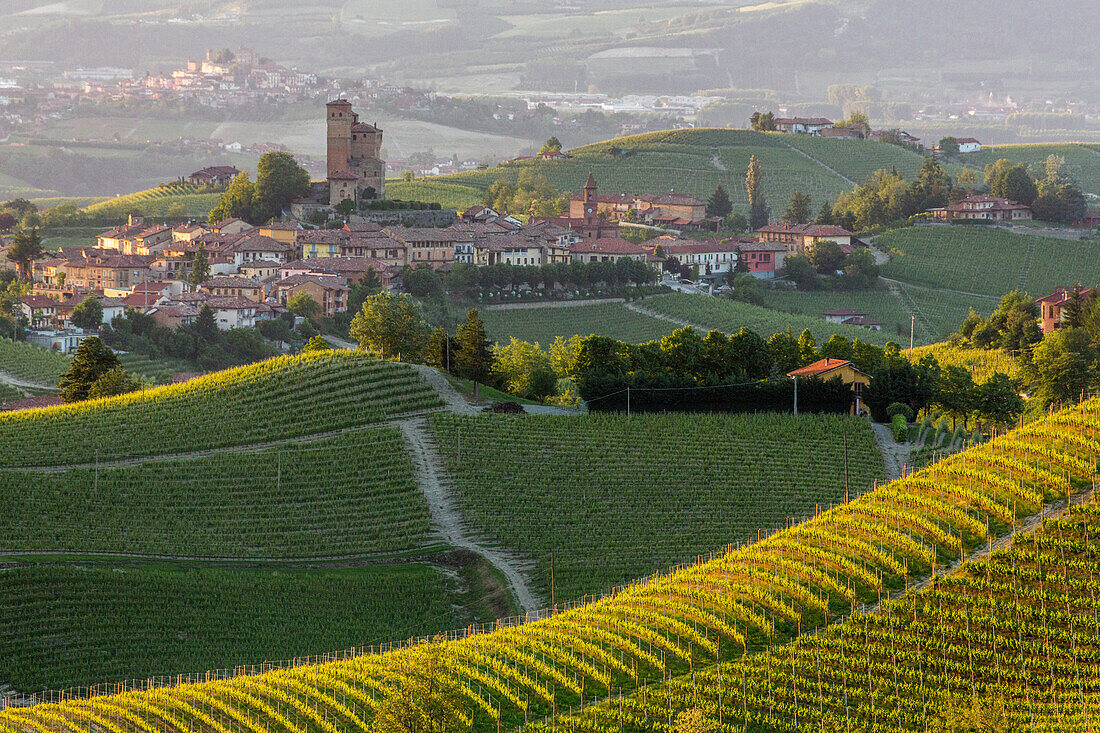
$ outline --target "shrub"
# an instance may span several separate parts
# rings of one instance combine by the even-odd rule
[[[903,414],[895,414],[892,418],[891,429],[896,441],[902,443],[907,441],[909,432],[907,422]]]
[[[886,413],[891,419],[898,415],[904,416],[906,422],[912,421],[915,414],[913,410],[910,406],[900,402],[894,402],[889,405],[886,410]]]

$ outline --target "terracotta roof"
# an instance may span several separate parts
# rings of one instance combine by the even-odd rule
[[[585,188],[593,188],[597,187],[597,183],[594,177],[593,172],[590,171],[590,173],[584,185]]]
[[[735,252],[739,245],[735,242],[724,242],[712,240],[702,242],[680,241],[666,243],[660,242],[656,243],[669,255]]]
[[[298,222],[274,222],[260,226],[259,229],[264,229],[286,231],[298,230],[302,227]]]
[[[310,282],[315,283],[327,289],[336,290],[349,290],[348,286],[344,283],[344,278],[330,275],[306,274],[300,274],[287,277],[279,281],[277,285],[280,289],[285,288],[290,288]]]
[[[201,287],[205,289],[218,288],[262,288],[262,284],[255,280],[249,278],[233,276],[220,276],[210,278],[203,282]]]
[[[352,126],[352,132],[381,132],[380,128],[364,122],[358,122]]]
[[[337,98],[327,103],[326,106],[351,106],[351,102],[346,99],[342,98]]]
[[[1069,300],[1073,293],[1073,287],[1057,287],[1051,295],[1039,298],[1034,302],[1053,305],[1062,305]],[[1085,298],[1093,296],[1094,288],[1082,288],[1080,292],[1081,296]]]
[[[455,242],[457,238],[455,230],[435,228],[414,228],[395,226],[384,228],[385,232],[395,239],[403,243],[424,242],[445,244]]]
[[[739,242],[737,246],[738,251],[747,252],[785,252],[787,249],[786,245],[776,242]]]
[[[858,315],[844,320],[842,323],[848,325],[865,327],[874,326],[880,326],[885,325],[880,322],[871,319],[864,315]]]
[[[809,377],[814,377],[826,374],[841,368],[847,366],[864,375],[865,373],[858,369],[848,360],[825,358],[806,366],[787,373],[788,376]]]
[[[776,223],[763,226],[756,230],[759,233],[788,233],[806,236],[853,236],[853,233],[841,227],[833,225]]]
[[[0,412],[4,412],[49,407],[64,404],[63,400],[57,396],[47,395],[26,398],[9,402],[0,403]]]
[[[235,252],[252,251],[277,252],[287,252],[293,249],[292,245],[274,240],[276,239],[256,234],[258,235],[250,235],[236,242],[228,247],[227,251]]]
[[[322,273],[362,273],[372,269],[379,272],[391,269],[383,262],[374,258],[364,257],[332,257],[320,258],[314,257],[294,261],[280,266],[281,271],[288,271],[304,269]]]
[[[346,223],[342,229],[345,231],[355,233],[382,233],[382,227],[378,224],[374,222],[358,222],[356,223]]]
[[[606,237],[597,239],[586,239],[571,245],[570,252],[599,254],[600,253],[624,255],[644,255],[648,252],[641,246],[617,237]]]
[[[50,308],[56,308],[59,302],[48,297],[40,295],[28,295],[18,298],[18,302],[35,310]]]

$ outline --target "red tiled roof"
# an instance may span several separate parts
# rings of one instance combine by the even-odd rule
[[[327,289],[336,290],[349,290],[348,286],[343,282],[344,278],[329,275],[307,274],[299,274],[290,276],[278,281],[277,286],[280,288],[289,288],[310,282],[315,283]]]
[[[571,245],[570,251],[579,253],[631,255],[647,255],[647,250],[638,245],[621,238],[613,237],[605,237],[597,239],[586,239]]]
[[[59,302],[48,297],[40,295],[28,295],[18,298],[19,302],[35,310],[39,309],[56,308]]]
[[[820,376],[841,368],[845,366],[849,366],[856,371],[863,374],[863,372],[854,367],[850,361],[838,359],[825,358],[806,366],[787,373],[788,376],[811,377]]]
[[[57,396],[47,395],[26,398],[9,402],[0,403],[0,412],[5,412],[49,407],[64,404],[63,400]]]

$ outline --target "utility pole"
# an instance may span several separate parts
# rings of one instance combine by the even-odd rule
[[[627,418],[629,421],[631,410],[631,391],[629,385],[626,389],[627,399]]]
[[[915,319],[915,315],[911,314],[910,344],[909,348],[911,352],[914,347],[914,333]]]
[[[792,377],[794,382],[793,403],[793,414],[797,416],[798,414],[798,379],[797,375]]]
[[[844,471],[845,493],[845,503],[848,503],[849,499],[849,484],[848,461],[848,442],[846,432],[843,436],[844,440]]]
[[[556,602],[555,573],[554,552],[551,549],[551,602],[553,613],[557,613]]]

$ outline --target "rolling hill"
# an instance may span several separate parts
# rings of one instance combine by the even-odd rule
[[[340,660],[215,679],[210,675],[180,676],[166,687],[68,701],[0,711],[2,729],[144,731],[167,724],[178,729],[368,730],[375,716],[412,715],[445,694],[453,722],[467,721],[477,729],[669,730],[669,719],[692,706],[732,726],[790,730],[847,727],[871,730],[923,730],[921,713],[941,713],[981,695],[1014,723],[1065,724],[1084,730],[1096,702],[1096,673],[1085,657],[1097,638],[1090,579],[1097,569],[1092,543],[1098,512],[1092,504],[1058,515],[1067,499],[1080,499],[1095,484],[1100,401],[1093,400],[954,456],[753,543],[718,550],[712,559],[674,569],[531,623],[465,630],[454,638],[381,653],[347,653]],[[994,543],[1010,535],[1011,549],[988,554]]]

